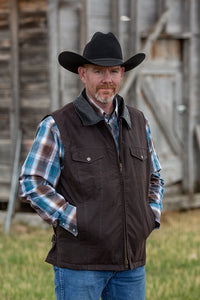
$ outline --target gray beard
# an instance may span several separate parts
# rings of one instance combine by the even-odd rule
[[[99,102],[103,104],[105,104],[109,103],[113,100],[114,96],[114,95],[110,98],[106,99],[106,100],[102,98],[98,95],[98,93],[95,94],[95,99]]]

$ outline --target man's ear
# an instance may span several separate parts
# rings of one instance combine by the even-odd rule
[[[123,66],[121,69],[121,77],[123,77],[125,70],[125,68]]]
[[[78,69],[78,73],[80,78],[85,85],[85,79],[86,81],[85,76],[86,72],[86,68],[82,66],[79,66]]]

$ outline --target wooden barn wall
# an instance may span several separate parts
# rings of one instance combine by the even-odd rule
[[[191,60],[193,68],[193,79],[192,77],[193,84],[191,90],[191,95],[193,106],[192,112],[194,121],[194,125],[192,126],[198,127],[200,130],[200,54],[199,56],[200,50],[200,1],[194,1],[194,16],[191,21],[192,21],[193,30]],[[195,184],[194,188],[196,192],[200,192],[200,137],[200,131],[199,133],[198,140],[196,135],[194,138],[194,172]]]
[[[102,0],[37,0],[33,1],[25,0],[17,0],[18,16],[19,77],[20,119],[20,124],[23,134],[21,158],[22,163],[31,145],[37,125],[44,115],[57,108],[73,100],[82,87],[77,75],[66,71],[58,65],[57,56],[62,50],[69,50],[81,53],[84,45],[96,31],[112,31],[119,37],[125,59],[141,50],[162,13],[167,7],[171,8],[169,13],[168,20],[161,34],[153,46],[140,73],[130,89],[128,103],[142,109],[150,120],[153,135],[158,153],[162,163],[167,184],[167,190],[175,193],[200,191],[200,160],[198,138],[195,134],[195,128],[200,122],[200,103],[199,99],[200,89],[200,65],[199,61],[200,43],[199,35],[200,27],[200,0]],[[10,121],[12,97],[12,78],[11,51],[12,43],[10,30],[10,11],[9,0],[0,0],[0,147],[0,175],[0,185],[2,192],[7,183],[7,191],[10,182],[11,172],[11,126]],[[158,117],[160,111],[164,119]]]
[[[154,44],[146,60],[139,82],[136,86],[134,81],[133,87],[130,91],[128,103],[142,109],[149,118],[152,125],[152,132],[162,165],[167,188],[171,192],[181,193],[185,191],[190,193],[198,187],[199,169],[194,161],[195,155],[199,163],[199,151],[195,144],[194,132],[199,114],[198,94],[199,84],[199,58],[197,54],[199,50],[199,1],[195,0],[158,0],[139,1],[133,0],[121,0],[99,1],[95,0],[73,1],[59,1],[57,17],[58,21],[58,51],[65,49],[81,52],[81,40],[88,41],[96,30],[105,32],[112,31],[117,35],[122,45],[123,54],[125,59],[141,49],[164,10],[170,6],[168,19],[162,33]],[[62,69],[57,71],[60,79],[59,88],[61,103],[66,103],[75,97],[80,89],[78,77]],[[151,99],[154,103],[154,107],[149,108],[149,103],[141,95],[140,81],[144,78],[150,86],[161,99]],[[155,115],[160,113],[159,108],[165,118],[166,127],[164,126],[161,117],[157,119]],[[66,30],[69,26],[67,20],[70,13],[70,30]],[[85,18],[85,23],[80,22]],[[191,55],[196,57],[191,59]],[[156,109],[157,101],[159,105]],[[133,91],[136,87],[137,92]]]
[[[26,1],[20,0],[19,2],[19,61],[20,83],[21,118],[21,125],[23,129],[23,136],[24,140],[33,139],[33,130],[41,119],[43,115],[49,112],[50,103],[49,84],[49,78],[48,67],[49,63],[48,54],[48,40],[47,17],[46,10],[47,12],[47,4],[45,0]]]
[[[7,1],[0,1],[0,181],[1,199],[6,199],[8,195],[9,185],[11,173],[9,168],[10,164],[10,157],[11,153],[10,148],[10,132],[9,128],[10,124],[10,117],[9,119],[10,112],[9,110],[11,102],[11,92],[10,69],[10,43],[9,20],[9,10]]]
[[[8,5],[7,1],[1,1],[0,4],[0,79],[0,129],[1,127],[0,136],[1,140],[9,138],[9,108],[11,101],[11,93],[10,70],[10,43],[9,20],[9,12]],[[0,159],[3,157],[0,155]]]
[[[197,145],[195,135],[195,128],[199,121],[200,112],[199,107],[199,31],[200,29],[199,24],[200,2],[195,0],[193,1],[175,0],[159,1],[151,0],[149,1],[139,1],[138,17],[139,25],[139,30],[142,40],[145,40],[149,33],[149,28],[152,28],[161,13],[166,7],[170,7],[168,19],[163,32],[154,45],[150,54],[149,59],[142,72],[141,81],[143,83],[145,78],[149,79],[149,83],[154,92],[154,105],[157,97],[157,110],[148,107],[149,101],[144,101],[144,97],[138,97],[138,105],[147,115],[151,121],[153,134],[163,168],[164,176],[166,180],[167,191],[177,192],[198,192],[200,186],[199,177],[199,148]],[[166,140],[166,135],[162,129],[162,123],[165,124],[165,132],[171,140],[179,144],[176,151],[174,151],[175,147]],[[162,111],[163,107],[165,112],[162,119],[158,122],[159,117],[155,119],[155,114],[162,116]]]
[[[18,64],[19,92],[20,127],[23,133],[21,157],[21,163],[24,159],[32,143],[35,131],[38,124],[42,117],[50,111],[49,73],[49,59],[47,17],[47,2],[44,0],[34,0],[36,1],[20,0],[15,2],[17,6],[16,15],[17,15],[16,22],[13,26],[11,7],[11,1],[1,0],[0,3],[0,92],[0,190],[0,201],[8,200],[10,188],[12,169],[12,152],[13,144],[11,138],[15,124],[12,124],[13,118],[12,90],[18,83],[12,82],[14,69]],[[18,35],[15,39],[17,39],[18,57],[13,58],[11,50],[14,46],[12,38],[12,29],[18,31]]]

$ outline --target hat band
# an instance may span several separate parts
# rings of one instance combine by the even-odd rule
[[[107,66],[122,65],[123,63],[124,62],[120,59],[114,58],[104,58],[92,59],[84,57],[88,62],[94,64],[102,66]]]

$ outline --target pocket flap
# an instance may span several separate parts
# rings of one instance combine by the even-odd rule
[[[132,156],[142,161],[146,160],[147,158],[148,149],[146,148],[138,148],[140,147],[136,148],[136,147],[134,148],[130,148],[130,150],[131,156]]]
[[[82,152],[78,151],[77,152],[73,152],[72,155],[72,160],[79,162],[88,163],[92,163],[98,160],[103,158],[105,156],[101,153],[91,153],[90,151],[86,152]]]

